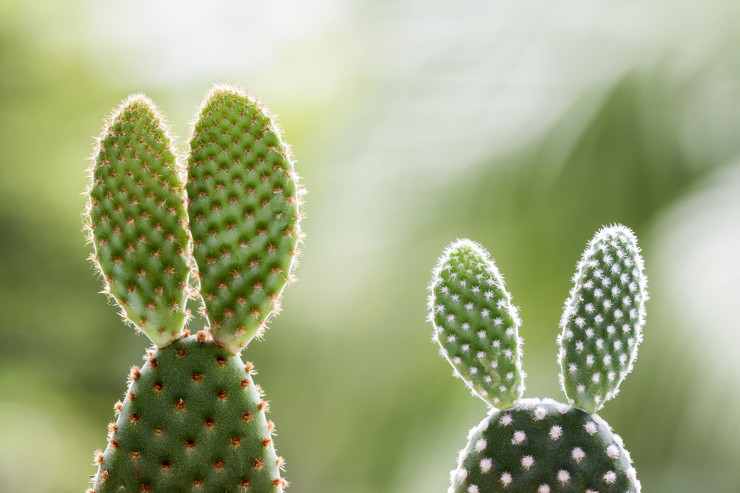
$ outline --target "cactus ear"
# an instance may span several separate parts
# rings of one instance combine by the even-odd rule
[[[521,367],[521,340],[518,334],[520,322],[516,308],[511,302],[511,297],[505,288],[503,278],[483,247],[467,239],[461,239],[449,245],[441,257],[433,273],[433,277],[429,290],[429,317],[435,329],[434,338],[440,345],[442,353],[473,393],[495,407],[505,409],[514,405],[522,395],[524,388],[524,373]]]
[[[199,270],[200,290],[211,331],[216,342],[237,354],[256,335],[261,334],[270,315],[278,310],[281,293],[290,276],[301,235],[299,224],[299,203],[302,194],[289,150],[266,107],[240,89],[232,86],[216,86],[207,95],[195,124],[190,144],[188,191],[190,216],[194,245],[194,257]]]
[[[574,285],[566,302],[560,325],[562,332],[558,338],[561,385],[567,397],[578,407],[592,413],[596,412],[609,400],[615,396],[622,381],[632,369],[642,337],[642,330],[645,320],[645,302],[647,298],[647,283],[643,262],[634,233],[626,227],[619,224],[600,229],[589,243],[578,265],[573,279]]]
[[[188,253],[190,245],[184,197],[184,189],[166,125],[152,101],[141,95],[134,95],[123,101],[106,124],[99,140],[90,171],[91,183],[87,191],[88,201],[85,216],[85,225],[94,248],[92,259],[105,281],[105,292],[119,304],[124,320],[138,326],[157,346],[164,347],[180,334],[186,319],[187,280],[189,271]]]

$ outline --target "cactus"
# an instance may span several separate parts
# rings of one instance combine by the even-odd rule
[[[617,393],[619,385],[632,368],[642,336],[647,290],[643,264],[634,234],[625,226],[615,225],[600,230],[589,243],[578,265],[560,324],[559,347],[560,381],[568,403],[559,403],[551,399],[522,399],[524,374],[521,367],[521,340],[518,334],[520,322],[498,269],[483,247],[467,239],[456,241],[447,248],[435,268],[429,290],[429,316],[441,354],[453,365],[455,375],[490,406],[489,414],[469,432],[467,445],[460,453],[456,469],[452,471],[449,493],[639,493],[640,486],[628,452],[621,439],[596,412]]]
[[[274,425],[267,418],[268,405],[259,386],[253,380],[253,364],[243,362],[239,354],[252,338],[263,333],[269,316],[278,309],[281,292],[290,279],[301,238],[299,208],[301,191],[290,152],[266,107],[237,87],[215,86],[206,97],[193,130],[187,164],[178,157],[164,119],[151,100],[138,94],[123,101],[106,123],[92,159],[84,228],[93,247],[92,262],[104,281],[104,291],[119,308],[125,321],[148,336],[155,346],[147,351],[143,367],[132,366],[124,399],[115,404],[116,421],[109,424],[107,448],[94,454],[98,468],[88,492],[100,493],[126,491],[282,492],[288,483],[282,478],[283,459],[277,456],[273,443]],[[185,304],[190,296],[202,299],[208,327],[192,336],[184,327],[189,317]]]

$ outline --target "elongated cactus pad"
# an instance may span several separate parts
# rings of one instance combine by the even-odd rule
[[[505,288],[503,279],[488,253],[479,245],[469,240],[458,240],[450,245],[445,251],[434,270],[429,299],[430,317],[435,329],[434,338],[440,345],[442,353],[473,392],[491,405],[504,409],[512,406],[521,396],[524,389],[521,361],[521,342],[517,332],[520,323],[516,308],[511,302],[511,297]]]
[[[561,324],[562,332],[558,340],[560,346],[559,361],[561,368],[561,384],[565,393],[578,407],[593,412],[599,409],[618,392],[618,387],[633,366],[642,337],[642,328],[645,322],[645,302],[647,298],[647,285],[643,264],[634,234],[626,227],[618,225],[601,229],[589,243],[578,265],[574,278],[574,286],[566,302]]]
[[[560,404],[548,399],[523,399],[514,408],[504,411],[494,410],[478,425],[471,430],[467,447],[460,454],[458,466],[452,474],[450,493],[627,493],[636,493],[641,490],[628,452],[624,447],[621,438],[612,432],[608,424],[598,417],[566,404]]]
[[[239,357],[218,346],[204,333],[178,340],[165,348],[149,352],[142,368],[133,367],[124,401],[116,404],[117,421],[109,426],[108,448],[95,456],[99,467],[93,486],[95,493],[130,491],[172,492],[183,491],[226,492],[281,492],[286,482],[279,476],[282,459],[276,455],[272,441],[273,424],[266,419],[267,403],[262,400],[261,391],[253,382],[251,364],[244,365]]]
[[[217,85],[207,97],[203,105],[190,142],[188,193],[190,199],[189,212],[194,243],[194,257],[199,269],[201,294],[214,339],[233,352],[239,351],[256,335],[261,333],[269,316],[279,308],[280,295],[289,278],[301,236],[298,207],[301,193],[289,151],[269,113],[263,105],[237,88]]]
[[[140,94],[125,100],[108,121],[101,135],[91,169],[91,185],[89,189],[85,223],[94,249],[92,259],[105,281],[105,291],[120,305],[124,319],[142,330],[159,346],[164,346],[178,336],[186,320],[185,306],[187,291],[189,240],[184,199],[184,189],[166,125],[152,101]]]

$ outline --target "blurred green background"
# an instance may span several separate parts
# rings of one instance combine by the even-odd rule
[[[740,326],[737,321],[740,285],[740,3],[729,0],[508,0],[331,0],[264,2],[240,0],[2,1],[0,11],[0,492],[82,492],[93,472],[92,451],[103,446],[113,403],[123,394],[128,366],[139,363],[147,341],[126,328],[106,301],[87,261],[81,226],[86,160],[104,116],[130,92],[145,92],[161,105],[184,144],[196,105],[213,82],[241,83],[278,112],[307,188],[305,229],[308,236],[298,276],[264,341],[252,344],[243,354],[261,370],[257,378],[267,392],[292,493],[429,493],[446,491],[449,472],[471,426],[485,415],[484,403],[471,397],[433,346],[425,312],[428,274],[446,243],[467,235],[491,250],[522,313],[528,396],[564,397],[558,387],[555,340],[559,315],[576,261],[590,235],[601,225],[620,221],[636,229],[646,258],[651,290],[645,338],[635,370],[601,414],[626,440],[646,493],[740,492]]]

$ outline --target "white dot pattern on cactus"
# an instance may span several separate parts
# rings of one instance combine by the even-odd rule
[[[631,371],[642,336],[642,330],[645,320],[645,302],[648,297],[643,263],[634,234],[627,227],[617,225],[604,228],[597,233],[588,245],[579,262],[574,277],[574,286],[566,303],[560,324],[562,331],[558,339],[560,347],[559,358],[561,369],[561,383],[566,394],[578,407],[593,412],[601,408],[604,403],[614,397],[623,378]]]
[[[481,493],[532,491],[557,493],[564,491],[611,493],[640,493],[640,485],[636,478],[629,454],[623,446],[620,438],[612,432],[607,423],[575,407],[565,406],[550,399],[521,399],[518,404],[505,412],[494,410],[478,425],[472,429],[469,445],[459,456],[457,469],[452,473],[453,480],[451,492],[464,493],[473,488]],[[547,411],[544,418],[540,417],[542,408]],[[517,429],[512,428],[511,423],[516,423]]]
[[[570,403],[559,403],[550,399],[522,399],[524,373],[520,364],[522,341],[518,334],[520,322],[500,274],[484,249],[470,240],[458,240],[447,248],[434,271],[429,298],[430,317],[441,352],[453,365],[455,376],[464,380],[474,393],[492,405],[486,418],[469,431],[467,447],[459,453],[457,468],[451,472],[449,493],[640,493],[641,486],[621,438],[595,412],[617,393],[618,387],[634,364],[645,318],[644,305],[647,295],[643,264],[634,235],[624,226],[616,225],[601,229],[589,244],[579,264],[560,324],[558,360],[561,368],[560,381]]]
[[[501,276],[488,254],[482,247],[468,240],[460,240],[450,245],[439,260],[430,289],[430,317],[435,327],[435,339],[441,346],[442,352],[475,395],[496,407],[504,408],[511,405],[520,397],[523,390],[523,373],[521,369],[521,342],[518,336],[519,319],[516,308],[512,303]]]
[[[577,447],[573,449],[571,453],[571,457],[578,463],[580,463],[585,457],[585,452],[579,447]],[[612,456],[608,457],[614,458],[616,458]]]

